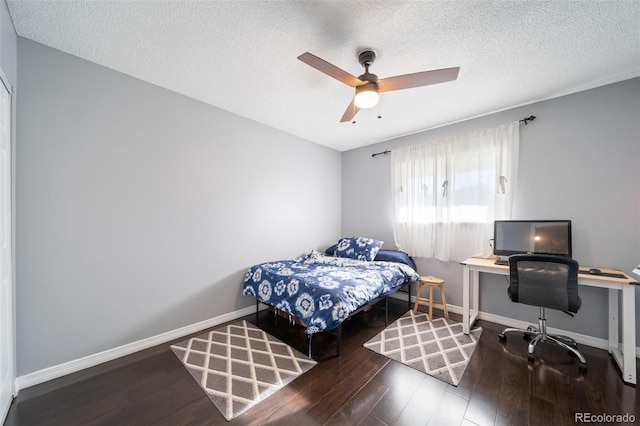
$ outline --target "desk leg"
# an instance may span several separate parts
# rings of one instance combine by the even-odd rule
[[[470,324],[470,289],[471,271],[468,265],[463,266],[463,334],[469,334]]]
[[[463,275],[463,333],[468,334],[471,326],[476,320],[478,315],[479,291],[479,272],[475,270],[471,270],[469,266],[465,265]]]
[[[622,377],[625,382],[631,384],[636,384],[635,349],[636,342],[635,335],[635,288],[631,285],[624,285],[621,292],[615,289],[609,289],[609,310],[608,314],[609,318],[609,333],[608,337],[609,345],[609,352],[620,368]],[[618,330],[619,322],[619,311],[618,307],[620,294],[622,294],[622,307],[623,311],[622,320],[622,342],[620,342],[620,338]]]
[[[623,317],[622,326],[623,340],[622,344],[623,358],[623,378],[626,383],[636,384],[636,364],[635,351],[636,341],[635,318],[635,287],[632,285],[625,285],[622,292],[622,299]]]
[[[474,271],[472,278],[471,290],[472,294],[470,315],[470,326],[472,326],[476,320],[478,316],[479,312],[479,271]]]
[[[609,353],[614,354],[619,348],[619,333],[618,329],[619,325],[618,308],[618,290],[614,289],[608,289],[608,318],[609,316],[608,325],[608,337]]]

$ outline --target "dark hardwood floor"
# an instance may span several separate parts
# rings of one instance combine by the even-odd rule
[[[168,343],[46,383],[22,390],[11,407],[4,425],[214,425],[218,424],[345,425],[549,425],[576,424],[576,413],[640,416],[640,398],[635,387],[624,384],[616,367],[605,351],[584,346],[579,347],[587,360],[588,370],[584,374],[579,372],[577,362],[564,351],[549,344],[544,344],[536,349],[537,358],[533,366],[526,361],[526,340],[511,335],[504,345],[497,337],[503,326],[479,320],[483,333],[459,386],[452,386],[368,350],[361,345],[384,328],[384,314],[376,309],[356,315],[343,326],[342,357],[335,357],[334,337],[327,335],[314,336],[314,357],[320,364],[231,422],[226,421],[171,351]],[[259,326],[306,354],[306,339],[302,328],[275,319],[264,310]],[[407,310],[406,302],[391,300],[390,323]],[[244,318],[255,323],[255,315]]]

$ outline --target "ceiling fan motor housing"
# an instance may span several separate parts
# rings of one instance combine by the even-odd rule
[[[376,58],[376,53],[372,50],[365,50],[360,53],[359,52],[358,59],[360,64],[364,67],[369,66],[374,62]]]
[[[360,63],[365,69],[365,73],[359,76],[358,79],[366,83],[376,83],[378,80],[378,76],[369,72],[369,66],[375,61],[376,55],[374,51],[370,50],[365,50],[358,55],[358,59]],[[375,89],[377,92],[377,84],[376,84]]]

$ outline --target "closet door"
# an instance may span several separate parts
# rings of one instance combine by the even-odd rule
[[[9,90],[3,75],[0,75],[0,424],[3,423],[13,397],[14,389],[15,364],[14,355],[14,331],[12,261],[12,174],[11,165],[12,161],[11,150],[11,98]]]

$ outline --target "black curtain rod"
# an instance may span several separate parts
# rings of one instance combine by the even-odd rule
[[[391,151],[389,150],[385,150],[385,151],[372,154],[372,155],[370,156],[375,157],[379,155],[385,155],[391,153]]]
[[[532,115],[531,115],[531,116],[523,118],[524,119],[519,120],[519,122],[524,122],[525,125],[529,124],[527,123],[536,119],[536,117]],[[385,151],[374,153],[370,156],[375,157],[379,155],[386,155],[392,152],[390,151],[392,150],[385,150]]]
[[[523,119],[519,120],[519,122],[524,122],[525,125],[529,124],[528,123],[528,121],[532,121],[536,119],[536,117],[532,115],[528,117],[526,117]]]

